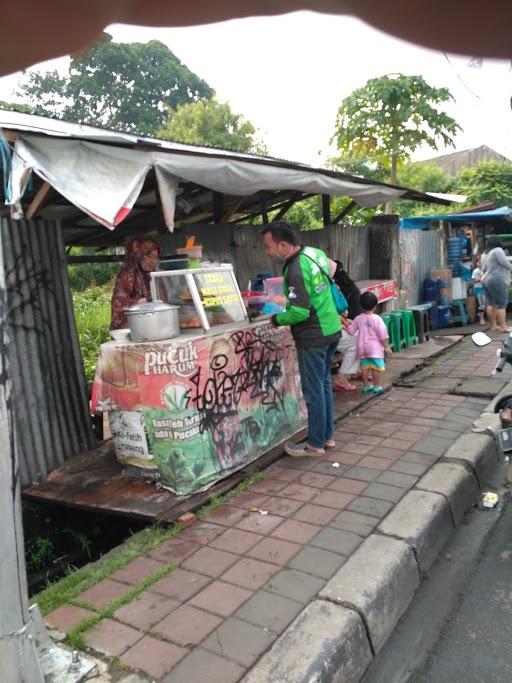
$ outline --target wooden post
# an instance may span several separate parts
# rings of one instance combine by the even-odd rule
[[[221,223],[223,217],[225,213],[224,202],[224,195],[221,193],[213,191],[213,205],[214,219],[214,223],[217,224]]]
[[[331,224],[330,196],[328,195],[322,194],[322,205],[323,223],[325,227]]]
[[[44,204],[52,187],[49,183],[45,181],[41,186],[32,200],[30,204],[27,208],[25,212],[25,219],[32,219]]]
[[[269,223],[269,219],[268,214],[266,203],[265,196],[261,196],[261,213],[263,224],[265,225]]]
[[[29,623],[28,601],[22,525],[19,474],[14,433],[14,418],[12,404],[12,385],[9,373],[9,365],[7,353],[8,343],[8,313],[2,239],[3,227],[0,218],[0,520],[0,575],[2,579],[0,585],[0,660],[2,672],[1,677],[3,681],[43,683],[43,677],[38,660],[35,645],[27,627]]]

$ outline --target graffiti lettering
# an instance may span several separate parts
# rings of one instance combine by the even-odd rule
[[[190,402],[199,412],[201,416],[200,432],[210,431],[222,463],[228,467],[243,458],[245,449],[243,435],[254,441],[260,436],[261,428],[256,419],[241,425],[238,416],[238,407],[244,395],[252,401],[258,400],[266,412],[284,410],[284,399],[280,387],[283,377],[282,363],[285,352],[268,328],[256,328],[252,330],[237,331],[231,335],[230,344],[233,351],[231,362],[226,353],[219,353],[211,358],[208,376],[203,383],[203,370],[200,366],[190,379],[195,388],[192,392]]]

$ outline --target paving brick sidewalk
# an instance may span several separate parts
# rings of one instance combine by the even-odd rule
[[[412,486],[443,455],[457,437],[467,431],[489,401],[419,388],[394,388],[337,424],[335,437],[338,445],[323,458],[281,458],[259,481],[202,520],[82,594],[79,599],[91,609],[63,606],[45,618],[52,626],[66,631],[90,614],[127,592],[130,587],[172,562],[180,562],[180,567],[86,633],[86,644],[98,652],[118,657],[123,663],[146,674],[150,679],[169,683],[194,682],[229,683],[241,680],[248,669],[253,665]],[[469,342],[464,342],[443,360],[446,372],[457,372],[461,363],[473,375],[493,358],[494,349],[478,356]]]

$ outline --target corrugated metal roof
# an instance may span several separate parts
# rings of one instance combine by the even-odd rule
[[[396,188],[404,191],[402,198],[431,203],[450,204],[445,198],[397,185],[393,185],[327,169],[311,167],[307,164],[270,157],[231,151],[217,148],[188,144],[134,135],[122,132],[50,118],[0,109],[0,128],[47,136],[88,141],[103,144],[118,145],[171,153],[249,161],[256,164],[284,167],[293,170],[317,173],[328,177],[346,180],[354,183],[371,187]]]

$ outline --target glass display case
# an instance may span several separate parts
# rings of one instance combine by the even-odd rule
[[[217,267],[151,272],[151,291],[152,297],[180,307],[179,316],[181,330],[200,329],[208,330],[219,325],[231,323],[244,322],[248,320],[247,314],[231,264]]]

